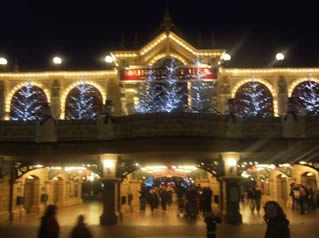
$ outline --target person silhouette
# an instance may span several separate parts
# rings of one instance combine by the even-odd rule
[[[72,229],[71,236],[70,238],[93,238],[91,231],[88,228],[85,222],[85,217],[83,215],[79,215],[78,217],[76,226]]]
[[[48,207],[47,207],[44,215],[41,219],[41,222],[38,234],[38,238],[59,238],[60,228],[58,223],[56,219],[57,207],[54,205],[48,205]]]

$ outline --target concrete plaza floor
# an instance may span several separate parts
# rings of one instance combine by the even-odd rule
[[[118,225],[102,227],[98,225],[102,207],[100,203],[91,203],[79,206],[75,206],[62,209],[58,212],[58,221],[61,227],[61,238],[69,237],[73,225],[75,224],[76,218],[79,214],[85,214],[89,226],[95,238],[110,237],[126,238],[131,237],[151,238],[168,237],[172,238],[183,237],[205,237],[206,231],[202,216],[194,222],[189,221],[183,217],[178,217],[175,206],[170,207],[167,211],[157,210],[152,213],[148,208],[145,212],[133,211],[135,212],[126,212],[123,216],[122,220]],[[247,203],[241,205],[241,212],[243,216],[243,224],[234,226],[224,224],[218,225],[217,237],[238,238],[255,238],[264,237],[265,225],[262,218],[263,213],[257,214],[251,214]],[[291,238],[313,238],[319,236],[319,212],[314,212],[307,214],[301,215],[286,208],[286,213],[290,222]],[[40,219],[40,215],[29,215],[18,220],[13,224],[7,225],[0,225],[0,238],[12,238],[14,237],[23,238],[36,237]]]

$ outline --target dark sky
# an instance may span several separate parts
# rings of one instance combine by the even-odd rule
[[[166,5],[169,9],[174,23],[184,38],[197,48],[201,34],[203,48],[226,48],[232,55],[232,60],[228,67],[270,67],[276,52],[281,51],[286,52],[286,59],[283,66],[298,67],[319,67],[319,18],[318,9],[314,2],[304,1],[293,2],[273,1],[227,1],[223,0],[215,1],[162,1],[150,0],[122,1],[92,0],[80,1],[66,0],[62,1],[56,0],[29,1],[24,0],[2,0],[0,7],[0,18],[1,22],[0,35],[0,55],[6,56],[11,63],[17,60],[21,71],[36,71],[49,70],[54,68],[50,63],[51,57],[58,53],[65,58],[65,64],[59,67],[63,70],[87,70],[102,69],[106,67],[101,60],[108,50],[119,49],[122,31],[124,32],[127,49],[135,46],[134,37],[141,46],[152,38],[161,23]],[[211,36],[214,32],[214,42]]]

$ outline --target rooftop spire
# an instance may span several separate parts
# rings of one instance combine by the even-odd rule
[[[173,30],[177,29],[176,28],[176,27],[173,23],[171,19],[170,14],[168,8],[166,8],[164,15],[163,22],[162,20],[161,28],[166,31]]]

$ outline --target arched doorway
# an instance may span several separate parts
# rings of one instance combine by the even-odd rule
[[[271,93],[267,87],[264,84],[254,81],[243,84],[238,90],[235,95],[235,103],[237,107],[237,113],[242,117],[261,117],[263,118],[274,115],[273,104],[273,98]]]
[[[311,186],[312,190],[315,191],[317,190],[317,180],[315,174],[311,172],[306,172],[301,175],[301,184],[305,186],[306,187]]]
[[[169,193],[168,202],[171,208],[167,210],[176,214],[178,210],[178,205],[179,198],[183,196],[188,189],[192,187],[198,189],[199,196],[201,196],[202,192],[210,190],[213,193],[210,195],[213,208],[220,208],[220,181],[218,181],[216,177],[206,171],[195,166],[188,165],[184,166],[183,165],[179,166],[151,165],[141,165],[139,169],[131,173],[121,182],[120,191],[120,197],[119,201],[121,204],[121,209],[123,213],[132,212],[136,212],[140,210],[146,211],[147,213],[151,211],[151,206],[150,202],[146,197],[146,201],[141,201],[142,193],[146,191],[148,197],[149,193],[155,192],[159,203],[154,211],[162,211],[161,203],[160,190],[164,187]],[[142,205],[141,203],[146,203]]]
[[[17,91],[12,97],[10,113],[10,120],[21,121],[38,120],[41,116],[42,109],[44,104],[48,102],[45,92],[41,88],[30,83],[28,83]]]
[[[37,184],[39,184],[39,178],[35,176],[29,176],[25,179],[24,190],[24,208],[27,214],[32,212],[34,207],[39,199],[39,196],[38,198],[35,196],[39,195],[38,187]]]
[[[66,99],[65,106],[65,116],[67,120],[81,120],[96,119],[98,115],[102,114],[102,108],[103,102],[102,96],[99,90],[95,87],[83,81],[83,82],[71,90],[68,95]]]
[[[59,177],[55,177],[53,180],[53,204],[58,205],[62,203],[63,201],[63,179]]]
[[[283,174],[281,174],[276,177],[277,196],[277,200],[280,202],[286,203],[288,199],[288,189],[287,176]]]

